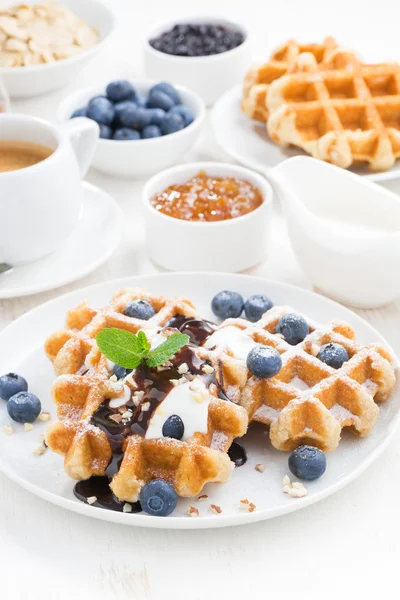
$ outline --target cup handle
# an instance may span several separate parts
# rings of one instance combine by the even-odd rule
[[[76,156],[79,167],[81,178],[84,178],[88,170],[96,148],[96,144],[99,137],[100,130],[98,124],[93,120],[83,117],[71,119],[61,125],[62,130],[66,134],[70,141]]]

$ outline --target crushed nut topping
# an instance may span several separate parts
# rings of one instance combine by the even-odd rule
[[[199,501],[208,499],[208,495],[206,494],[202,494],[204,495],[200,495],[198,498]]]
[[[210,504],[210,509],[213,513],[218,515],[222,513],[222,508],[214,504]]]
[[[50,412],[44,411],[39,415],[39,420],[43,422],[46,422],[50,420],[51,419],[51,415]]]
[[[33,454],[37,456],[43,455],[45,453],[47,449],[47,445],[44,444],[44,443],[39,446],[33,451]]]
[[[96,496],[92,496],[87,498],[87,503],[91,505],[95,503],[97,501],[97,497]]]
[[[24,423],[24,429],[25,431],[29,431],[33,430],[34,427],[32,423]]]
[[[213,373],[214,372],[214,368],[210,365],[206,364],[204,364],[201,369],[204,373],[209,374]]]
[[[3,431],[8,435],[10,435],[14,432],[14,428],[10,425],[6,425],[3,427]]]
[[[283,492],[294,498],[299,498],[303,497],[307,495],[308,491],[305,487],[301,482],[291,482],[291,481],[288,475],[285,475],[283,482]]]
[[[130,513],[132,512],[132,508],[131,504],[127,503],[125,503],[123,507],[123,512],[126,513]]]
[[[144,411],[144,412],[149,410],[151,405],[150,406],[150,402],[146,402],[141,405],[141,410]]]
[[[192,506],[190,506],[187,511],[187,515],[191,517],[198,517],[199,515],[199,510]]]
[[[240,507],[248,511],[249,512],[254,512],[256,509],[256,505],[248,500],[249,499],[244,499],[240,500]]]
[[[255,465],[255,469],[260,472],[263,473],[265,470],[265,465],[260,463],[259,463]]]
[[[178,368],[178,373],[180,374],[184,374],[188,372],[189,370],[189,368],[187,364],[186,363],[182,363]]]

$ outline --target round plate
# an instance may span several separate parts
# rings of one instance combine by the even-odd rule
[[[30,295],[59,287],[85,276],[103,264],[113,253],[121,240],[123,233],[122,211],[112,197],[102,190],[84,181],[82,185],[84,193],[82,209],[79,222],[72,234],[59,250],[34,263],[13,268],[0,275],[0,299]]]
[[[211,122],[218,142],[229,155],[240,163],[261,172],[277,165],[284,160],[291,157],[306,154],[296,147],[283,148],[274,143],[268,136],[265,125],[257,121],[253,121],[246,116],[241,109],[242,87],[236,86],[224,94],[216,103],[211,115]],[[400,177],[400,161],[397,161],[394,167],[388,171],[375,173],[370,171],[367,167],[354,167],[349,170],[373,181],[380,182],[396,179]]]
[[[392,435],[400,413],[400,394],[397,388],[390,400],[381,406],[378,423],[368,438],[360,439],[345,431],[338,450],[328,455],[328,470],[319,480],[307,483],[308,495],[302,498],[292,498],[282,492],[282,480],[287,471],[287,454],[273,449],[262,427],[254,427],[241,441],[247,452],[248,458],[246,465],[235,469],[230,482],[223,484],[209,484],[203,489],[209,498],[200,502],[196,499],[180,499],[174,514],[166,518],[153,517],[143,513],[126,514],[94,507],[76,500],[73,495],[73,483],[64,472],[62,457],[49,451],[41,456],[32,455],[33,450],[38,447],[38,434],[45,432],[46,424],[38,421],[31,432],[25,432],[22,426],[13,423],[15,431],[11,436],[0,434],[0,470],[27,490],[55,504],[78,513],[108,521],[147,527],[190,529],[228,526],[264,520],[298,510],[322,499],[343,487],[357,476],[380,454]],[[66,311],[86,298],[94,306],[103,306],[119,288],[129,286],[139,286],[162,295],[185,295],[195,302],[205,317],[211,317],[209,306],[213,295],[222,289],[235,289],[246,297],[255,293],[266,293],[278,305],[288,305],[322,323],[335,318],[346,320],[353,325],[360,343],[376,341],[385,342],[377,331],[349,310],[321,296],[290,285],[249,276],[212,273],[177,273],[135,277],[103,283],[62,296],[38,307],[9,325],[0,336],[0,363],[4,371],[13,370],[27,377],[31,390],[41,397],[43,408],[55,416],[55,409],[50,397],[50,390],[54,377],[53,370],[43,351],[43,343],[48,335],[62,326]],[[256,512],[250,513],[239,509],[239,500],[247,498],[257,506]],[[0,427],[10,423],[5,406],[0,406]],[[201,514],[198,518],[190,518],[185,513],[190,505],[196,506]],[[222,514],[215,515],[208,510],[211,503],[221,506]],[[265,465],[264,474],[254,469],[257,462]]]

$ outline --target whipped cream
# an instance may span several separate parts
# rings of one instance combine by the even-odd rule
[[[249,353],[252,348],[258,345],[249,335],[239,328],[234,326],[227,326],[217,331],[210,336],[204,345],[207,349],[211,349],[215,346],[222,346],[228,348],[238,360],[246,360]]]

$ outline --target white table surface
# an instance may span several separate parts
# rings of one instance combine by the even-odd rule
[[[400,530],[399,509],[400,480],[399,475],[400,431],[384,454],[356,481],[340,492],[320,503],[297,513],[263,523],[233,528],[201,531],[166,531],[118,526],[72,514],[34,497],[0,475],[0,594],[5,600],[88,598],[104,599],[219,598],[292,598],[381,597],[386,586],[396,598]],[[276,43],[295,36],[317,41],[327,34],[334,34],[343,44],[358,48],[369,60],[400,57],[398,41],[399,5],[392,0],[369,3],[356,0],[328,3],[317,0],[287,0],[269,4],[254,0],[238,3],[231,0],[201,0],[202,14],[224,15],[246,23],[254,34],[256,55],[264,56]],[[112,0],[123,17],[116,35],[107,50],[92,63],[69,88],[48,96],[14,104],[14,110],[54,119],[56,105],[67,92],[102,79],[141,75],[140,36],[152,22],[191,14],[184,0],[133,2],[129,0]],[[97,282],[128,275],[158,272],[146,256],[139,199],[143,182],[118,181],[91,170],[87,179],[112,194],[126,213],[126,232],[122,244],[108,263],[91,275],[64,288],[29,297],[0,302],[0,327],[41,303],[62,293]],[[291,252],[282,223],[276,219],[268,260],[251,272],[303,286],[310,287]],[[400,302],[378,310],[359,312],[385,336],[400,356]],[[206,126],[202,139],[186,159],[229,160],[216,146],[210,131]],[[399,277],[399,265],[393,265],[393,277]],[[400,194],[400,183],[388,185]]]

